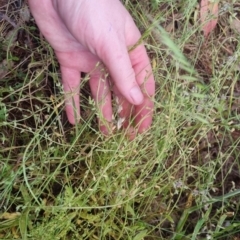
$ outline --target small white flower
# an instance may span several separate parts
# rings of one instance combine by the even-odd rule
[[[212,236],[208,234],[207,233],[207,238],[206,236],[207,240],[211,240],[212,238]]]
[[[119,98],[117,96],[115,99],[117,104],[119,104]]]
[[[122,126],[122,125],[125,120],[125,118],[119,118],[117,122],[117,129],[119,130]]]
[[[119,114],[123,109],[122,105],[119,105],[118,108],[117,113]]]

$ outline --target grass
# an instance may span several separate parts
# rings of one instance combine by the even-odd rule
[[[86,75],[82,88],[82,122],[75,127],[69,126],[64,111],[63,94],[58,66],[52,50],[40,35],[32,19],[28,22],[24,22],[16,29],[5,20],[0,23],[0,65],[1,69],[0,94],[0,239],[165,239],[240,239],[240,222],[239,199],[240,195],[239,138],[240,133],[239,116],[239,34],[234,27],[230,29],[229,20],[239,17],[238,1],[231,1],[220,4],[220,13],[218,26],[208,39],[204,41],[198,16],[197,1],[176,1],[164,0],[155,1],[124,2],[142,32],[145,44],[152,62],[157,88],[155,103],[154,123],[148,132],[139,136],[133,141],[128,141],[124,130],[118,131],[110,137],[105,138],[99,133],[94,113],[98,111],[89,96]],[[9,17],[14,21],[19,15],[19,11],[12,3],[6,1]],[[15,9],[14,14],[9,14],[11,9]]]

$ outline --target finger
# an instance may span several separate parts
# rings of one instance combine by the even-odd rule
[[[155,83],[150,62],[145,49],[143,45],[139,45],[138,47],[131,52],[130,53],[130,57],[133,68],[136,76],[136,80],[139,85],[144,96],[144,98],[143,103],[135,107],[135,122],[138,127],[138,132],[143,132],[147,130],[150,126],[152,122],[154,104],[153,99],[155,91]]]
[[[98,118],[99,126],[100,131],[105,135],[109,135],[112,131],[112,123],[111,125],[112,119],[112,109],[111,96],[110,89],[108,81],[107,76],[99,72],[90,75],[90,79],[89,82],[91,90],[92,95],[95,101],[99,114]]]
[[[122,127],[129,130],[130,132],[134,132],[133,131],[131,126],[135,125],[135,127],[137,130],[137,132],[141,133],[148,130],[151,124],[152,124],[153,110],[154,105],[152,101],[147,98],[145,98],[143,104],[136,106],[132,106],[124,97],[119,94],[118,93],[116,97],[117,101],[116,101],[118,108],[117,110],[118,114],[118,128]]]
[[[140,105],[136,109],[135,116],[136,118],[135,122],[139,127],[138,131],[142,132],[148,129],[152,123],[153,111],[153,101],[151,98],[153,97],[155,90],[155,84],[149,59],[147,55],[146,51],[143,45],[140,45],[128,54],[126,47],[122,45],[121,39],[116,39],[107,45],[106,43],[107,49],[99,56],[108,68],[117,88],[122,95],[126,98],[126,100],[135,105]]]
[[[120,37],[111,32],[112,35],[108,35],[106,42],[98,52],[99,57],[104,63],[108,69],[110,73],[111,77],[121,94],[131,103],[135,105],[140,105],[143,101],[143,95],[136,80],[134,70],[132,66],[124,39],[118,39]]]
[[[79,71],[62,66],[61,65],[62,82],[65,95],[65,108],[68,119],[71,124],[76,124],[80,119],[79,93],[80,89],[80,75]]]
[[[135,122],[139,133],[142,133],[148,130],[152,123],[153,115],[153,109],[154,105],[152,100],[151,102],[148,98],[145,98],[144,103],[140,105],[135,107]]]
[[[129,127],[130,121],[132,116],[137,127],[139,133],[146,131],[150,126],[152,122],[154,105],[153,102],[153,98],[155,91],[155,84],[150,63],[150,62],[145,49],[143,45],[139,45],[137,48],[132,51],[129,55],[135,74],[137,84],[139,85],[144,97],[143,103],[139,105],[135,106],[135,110],[133,113],[133,109],[129,103],[121,94],[118,90],[116,85],[114,88],[114,92],[118,99],[118,103],[119,107],[117,108],[122,110],[118,112],[122,122],[124,119],[123,125],[125,128]]]

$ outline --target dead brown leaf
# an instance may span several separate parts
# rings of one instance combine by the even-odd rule
[[[218,2],[217,0],[213,1],[209,0],[201,0],[200,7],[200,18],[202,25],[203,23],[202,29],[205,37],[207,37],[211,31],[215,28],[218,21]]]

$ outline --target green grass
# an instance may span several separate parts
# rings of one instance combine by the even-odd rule
[[[64,113],[63,92],[61,87],[59,69],[52,50],[44,40],[40,38],[33,21],[22,24],[18,45],[6,38],[6,33],[10,31],[6,22],[2,23],[0,62],[6,60],[8,64],[0,82],[0,239],[131,239],[135,240],[148,239],[237,239],[240,235],[240,225],[239,198],[240,194],[239,141],[240,130],[239,119],[239,35],[233,29],[230,33],[227,23],[229,17],[234,17],[234,2],[227,11],[221,14],[218,27],[205,42],[202,36],[198,19],[194,20],[196,12],[197,1],[177,1],[164,0],[133,3],[125,1],[126,5],[143,34],[143,39],[152,62],[157,88],[155,99],[155,111],[153,125],[147,133],[137,136],[134,141],[129,141],[123,129],[106,138],[99,133],[94,114],[98,111],[88,96],[87,75],[83,81],[82,94],[82,122],[73,128],[68,124]],[[172,29],[168,33],[163,29]]]

